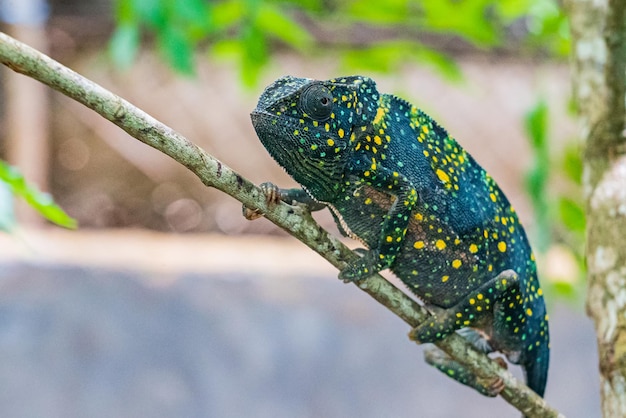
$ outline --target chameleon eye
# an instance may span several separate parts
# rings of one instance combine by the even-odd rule
[[[320,84],[312,84],[305,88],[300,97],[299,104],[301,110],[315,120],[322,121],[329,118],[333,109],[333,97],[329,89]]]

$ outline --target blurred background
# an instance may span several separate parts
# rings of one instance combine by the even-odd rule
[[[407,326],[352,286],[343,285],[330,265],[266,220],[245,221],[238,201],[204,186],[182,166],[137,141],[91,111],[29,79],[2,68],[0,100],[0,414],[9,417],[351,417],[512,417],[520,415],[500,399],[486,399],[423,364],[421,348],[407,341]],[[581,170],[568,67],[569,29],[560,3],[552,0],[369,1],[171,0],[0,0],[1,29],[126,99],[167,124],[257,184],[268,180],[285,187],[295,185],[261,147],[248,117],[264,87],[284,74],[322,79],[351,74],[371,75],[381,90],[410,100],[439,121],[498,181],[519,213],[535,248],[551,317],[553,355],[546,399],[568,417],[599,417],[596,347],[591,322],[585,317],[582,249],[585,224],[580,187]],[[77,230],[64,229],[49,222],[72,224],[50,201],[50,197],[79,224]],[[328,229],[337,232],[327,212],[315,216]]]

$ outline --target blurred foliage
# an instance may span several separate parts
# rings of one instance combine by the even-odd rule
[[[525,120],[526,131],[534,157],[533,164],[526,177],[526,188],[535,212],[535,234],[533,240],[538,251],[548,280],[543,282],[545,287],[549,287],[558,294],[576,301],[581,300],[585,270],[583,246],[586,222],[581,188],[582,166],[581,153],[575,141],[570,142],[557,157],[551,156],[549,144],[549,108],[544,100],[540,100],[527,114]],[[559,193],[554,194],[550,188],[556,180],[560,181]]]
[[[271,53],[285,47],[301,53],[314,54],[333,49],[340,53],[345,70],[388,72],[411,60],[430,66],[448,78],[459,78],[460,73],[452,58],[423,39],[439,36],[461,40],[469,47],[482,50],[505,48],[562,57],[568,52],[569,36],[566,18],[555,0],[332,0],[116,0],[115,14],[117,26],[110,42],[110,53],[115,63],[124,69],[132,63],[146,37],[151,39],[163,58],[175,69],[184,74],[192,74],[194,69],[194,55],[197,50],[203,50],[213,57],[229,57],[237,62],[244,85],[255,85],[261,72],[269,62]]]
[[[11,194],[22,198],[41,215],[50,221],[58,225],[68,228],[76,229],[76,221],[65,213],[62,209],[53,202],[52,198],[49,194],[43,193],[27,183],[22,175],[14,168],[0,160],[0,193],[4,195],[0,201],[0,229],[9,232],[14,229],[16,222],[13,211],[12,202],[6,189],[10,190]]]

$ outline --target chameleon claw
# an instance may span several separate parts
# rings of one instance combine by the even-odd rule
[[[274,184],[270,182],[264,182],[259,186],[263,193],[265,197],[266,202],[268,205],[280,203],[281,197],[280,189]],[[265,215],[257,209],[253,209],[249,208],[244,205],[242,208],[242,214],[246,219],[251,221],[259,218]]]
[[[279,187],[274,184],[270,182],[264,182],[259,186],[264,193],[266,199],[266,203],[271,204],[278,204],[281,200],[281,193]]]
[[[244,218],[250,221],[257,219],[263,216],[263,213],[256,209],[252,209],[245,206],[245,205],[243,206],[242,207],[242,214]]]

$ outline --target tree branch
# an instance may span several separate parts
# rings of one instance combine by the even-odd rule
[[[0,62],[15,71],[37,80],[92,109],[140,141],[166,154],[196,174],[205,185],[219,189],[243,203],[247,207],[262,213],[271,221],[307,245],[340,270],[350,261],[357,258],[345,245],[322,229],[305,210],[282,203],[268,206],[263,193],[259,188],[176,132],[116,95],[33,49],[0,32]],[[481,378],[493,380],[500,377],[506,386],[500,395],[528,417],[563,417],[540,397],[485,355],[477,351],[464,339],[455,333],[436,344],[453,358],[465,365]],[[380,275],[375,275],[357,284],[360,288],[401,318],[412,327],[416,327],[430,315],[427,311]]]

